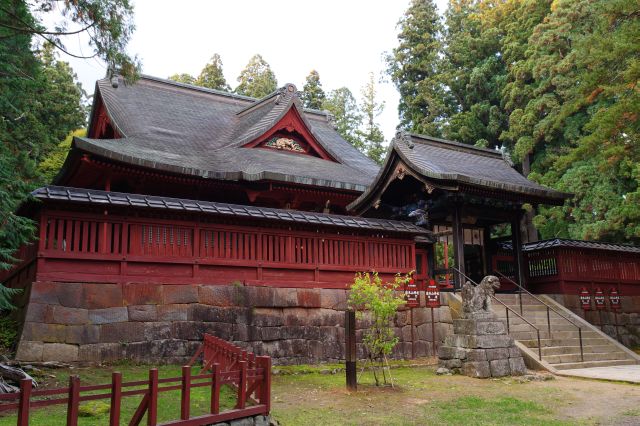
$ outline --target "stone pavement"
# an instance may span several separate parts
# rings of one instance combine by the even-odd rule
[[[622,381],[640,384],[640,365],[623,365],[619,366],[598,367],[575,369],[568,369],[560,371],[562,375],[598,379]]]

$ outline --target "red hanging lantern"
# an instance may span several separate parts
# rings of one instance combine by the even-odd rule
[[[604,293],[601,288],[597,287],[595,291],[595,297],[594,295],[595,305],[597,310],[602,310],[606,308],[605,297]]]
[[[436,308],[440,307],[440,292],[438,287],[436,284],[435,280],[431,279],[427,287],[426,292],[426,301],[427,307]]]
[[[418,288],[412,276],[407,282],[405,286],[405,298],[407,302],[407,307],[414,308],[419,306],[419,293]]]
[[[579,296],[581,304],[582,309],[586,311],[591,309],[591,296],[588,290],[584,287],[582,287],[580,291]]]
[[[609,304],[611,309],[615,311],[620,310],[621,308],[621,300],[620,295],[616,288],[611,288],[609,292]]]

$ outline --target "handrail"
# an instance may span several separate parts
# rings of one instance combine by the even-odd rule
[[[582,328],[578,325],[551,306],[533,294],[510,278],[499,271],[495,270],[494,272],[498,274],[502,278],[504,278],[516,286],[519,290],[519,295],[521,312],[522,314],[522,292],[524,292],[531,297],[546,307],[547,311],[547,318],[549,335],[551,336],[550,316],[549,312],[552,311],[578,329],[579,335],[581,357],[581,361],[584,362],[584,356],[582,336]]]
[[[507,326],[507,332],[509,333],[510,324],[509,323],[509,311],[513,312],[514,314],[530,326],[536,330],[537,335],[539,360],[542,360],[541,350],[541,346],[540,331],[537,327],[515,311],[509,307],[494,295],[493,294],[492,298],[499,303],[505,307],[506,320]],[[455,267],[451,267],[475,286],[479,285],[472,279],[463,273]]]

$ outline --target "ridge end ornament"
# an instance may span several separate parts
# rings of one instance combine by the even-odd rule
[[[404,143],[408,146],[409,149],[413,149],[415,145],[414,144],[409,133],[403,130],[399,130],[401,131],[396,132],[395,139]]]

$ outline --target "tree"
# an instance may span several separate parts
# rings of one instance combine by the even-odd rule
[[[196,83],[196,78],[191,75],[187,73],[177,73],[168,77],[168,79],[174,81],[185,84],[195,85]]]
[[[400,118],[400,127],[414,132],[437,136],[441,134],[447,95],[445,87],[439,79],[440,57],[443,48],[442,37],[443,26],[435,4],[432,0],[413,0],[399,23],[400,31],[398,35],[399,45],[386,57],[387,72],[400,94],[400,102],[398,107]]]
[[[212,57],[208,64],[205,65],[195,82],[196,85],[213,89],[224,91],[230,91],[231,89],[224,78],[223,71],[223,66],[221,58],[219,54],[215,53]]]
[[[255,54],[250,60],[237,79],[239,83],[235,90],[236,93],[257,98],[261,98],[273,92],[277,89],[277,80],[268,63],[259,54]]]
[[[323,109],[327,110],[334,118],[337,132],[347,141],[357,149],[366,154],[366,146],[360,137],[358,130],[362,123],[362,116],[357,105],[356,99],[348,88],[343,87],[331,91],[323,104]]]
[[[43,182],[47,183],[51,183],[61,168],[68,155],[74,137],[84,137],[87,133],[87,129],[80,129],[73,131],[61,142],[42,160],[38,166],[38,171],[42,177]]]
[[[134,80],[140,68],[138,60],[129,56],[126,52],[126,46],[134,29],[133,18],[133,7],[128,0],[90,1],[72,1],[56,2],[49,0],[34,0],[28,3],[23,0],[6,0],[0,7],[0,27],[4,29],[3,33],[5,38],[11,38],[23,36],[35,36],[42,42],[47,42],[66,54],[75,57],[88,59],[98,57],[108,64],[111,70]],[[63,37],[81,34],[86,34],[94,53],[89,56],[79,55],[68,50],[63,41]],[[35,19],[31,11],[37,14],[45,14],[56,9],[65,19],[61,22],[57,22],[49,29],[41,22]]]
[[[316,70],[312,70],[306,78],[306,80],[301,97],[303,104],[306,108],[317,109],[321,109],[326,96],[321,86],[319,74]]]
[[[375,367],[377,362],[386,384],[386,376],[384,372],[384,364],[399,340],[392,329],[392,322],[399,308],[406,303],[403,297],[398,295],[396,291],[410,280],[410,274],[405,276],[397,275],[392,283],[383,283],[376,272],[371,275],[367,273],[363,274],[357,273],[351,286],[348,301],[349,308],[356,310],[356,318],[363,319],[365,314],[369,314],[370,326],[364,333],[362,341],[367,351],[367,355],[372,362],[376,386],[380,383]]]
[[[384,140],[384,135],[375,121],[377,117],[384,109],[384,102],[378,103],[376,99],[376,92],[374,78],[372,71],[369,75],[369,80],[362,90],[362,97],[361,110],[364,116],[363,130],[359,131],[366,145],[366,155],[380,165],[383,161],[386,148],[383,144]]]

